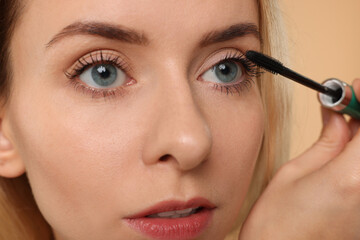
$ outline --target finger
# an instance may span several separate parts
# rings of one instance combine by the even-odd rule
[[[358,193],[360,188],[360,129],[358,129],[351,141],[348,143],[341,154],[339,154],[337,158],[327,164],[324,170],[331,175],[333,180],[334,179],[337,186],[340,186],[339,190],[344,190],[348,193],[350,192],[354,192]],[[360,200],[359,194],[355,194],[358,195]]]
[[[351,133],[346,121],[344,117],[340,114],[334,112],[328,109],[322,107],[321,110],[322,114],[323,126],[319,139],[307,150],[302,154],[290,162],[289,163],[292,169],[298,169],[294,172],[293,170],[294,178],[298,178],[306,175],[320,168],[329,161],[333,159],[338,156],[350,139]]]
[[[355,136],[359,129],[360,125],[360,121],[357,119],[350,119],[349,123],[349,127],[351,131],[351,139]]]
[[[360,132],[359,128],[360,124],[360,121],[352,118],[349,122],[349,126],[351,133],[351,141],[347,143],[343,151],[332,161],[328,162],[322,170],[329,176],[328,181],[333,181],[336,184],[332,184],[329,182],[329,185],[337,186],[336,189],[340,189],[342,191],[341,195],[348,193],[352,191],[357,192],[360,186]],[[356,97],[359,102],[360,99],[360,79],[355,79],[352,84]]]

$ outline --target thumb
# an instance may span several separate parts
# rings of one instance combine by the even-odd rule
[[[323,127],[319,138],[311,147],[299,156],[289,163],[295,164],[297,169],[299,169],[298,173],[298,177],[306,175],[320,168],[329,161],[337,156],[344,148],[347,142],[349,142],[351,138],[351,132],[345,119],[343,115],[322,107],[321,110],[323,123]]]

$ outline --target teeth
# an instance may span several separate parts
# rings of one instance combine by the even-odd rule
[[[166,212],[158,213],[157,215],[160,217],[170,217],[176,214],[176,211],[168,211],[170,212]]]
[[[187,214],[193,211],[193,209],[191,208],[189,208],[187,209],[174,211],[178,214]]]
[[[186,217],[194,213],[195,213],[198,208],[190,208],[186,209],[173,211],[163,212],[155,214],[149,215],[146,217],[155,218],[175,218]]]

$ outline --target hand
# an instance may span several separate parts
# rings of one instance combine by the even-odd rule
[[[359,129],[360,120],[351,119],[348,123],[343,116],[329,110],[322,108],[323,128],[320,139],[313,146],[298,157],[284,165],[277,173],[254,206],[244,224],[238,240],[307,240],[311,239],[342,240],[360,240],[360,133]],[[353,87],[358,100],[360,98],[360,79],[353,81]]]

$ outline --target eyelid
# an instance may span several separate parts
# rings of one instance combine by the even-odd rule
[[[244,55],[240,50],[233,48],[223,48],[216,51],[209,56],[205,59],[202,65],[196,73],[196,76],[201,76],[204,72],[208,70],[223,60],[227,59],[230,56],[235,56],[235,57],[239,56],[244,56]]]

